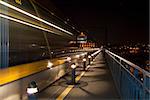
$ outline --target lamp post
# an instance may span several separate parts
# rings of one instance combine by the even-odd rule
[[[94,56],[94,55],[91,55],[92,60],[93,62]]]
[[[76,66],[74,62],[71,66],[72,70],[72,74],[71,83],[72,85],[76,84],[75,75],[76,71],[75,70]]]
[[[85,72],[86,66],[86,58],[84,58],[83,61],[83,69]]]
[[[28,99],[31,100],[37,100],[37,98],[35,94],[38,92],[38,87],[35,81],[31,81],[28,85],[27,89]]]
[[[89,60],[89,64],[87,65],[90,65],[91,56],[89,54],[88,58]]]

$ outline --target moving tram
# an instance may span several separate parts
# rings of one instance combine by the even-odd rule
[[[44,59],[49,59],[54,58],[57,54],[66,53],[63,51],[70,51],[68,45],[70,40],[75,40],[75,36],[76,32],[72,27],[56,16],[51,12],[46,9],[33,0],[0,0],[0,43],[1,41],[0,50],[0,68],[4,68],[16,65],[32,62]]]

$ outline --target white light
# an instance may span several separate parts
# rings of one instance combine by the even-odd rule
[[[52,62],[48,61],[48,65],[47,66],[48,68],[52,68],[53,64]]]
[[[71,59],[71,57],[67,57],[67,61],[70,61]]]
[[[89,64],[87,67],[87,70],[90,66]]]
[[[90,54],[88,57],[89,58],[91,58]]]
[[[71,35],[74,35],[72,33],[61,28],[49,22],[42,19],[27,12],[16,7],[5,2],[1,0],[0,0],[0,4],[1,4],[10,8],[24,14],[35,19],[40,21],[55,28],[60,30]]]
[[[93,61],[90,63],[93,64]]]
[[[76,68],[76,66],[77,65],[73,64],[71,66],[72,69]]]
[[[85,62],[86,60],[84,57],[83,61]]]
[[[29,94],[33,94],[38,92],[38,89],[36,88],[27,88],[27,93]]]
[[[81,56],[85,56],[86,54],[87,53],[82,53]]]
[[[29,26],[39,29],[41,29],[41,30],[49,32],[54,33],[53,31],[40,27],[33,24],[28,23],[21,20],[16,19],[5,15],[0,14],[0,17],[2,17],[16,22]]]
[[[84,53],[80,55],[82,56],[86,55],[84,54]]]
[[[76,55],[76,58],[79,58],[80,56],[81,55]]]

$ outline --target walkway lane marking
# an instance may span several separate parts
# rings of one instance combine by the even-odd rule
[[[68,95],[66,94],[70,94],[69,93],[72,89],[74,86],[75,85],[69,85],[62,93],[62,94],[58,96],[56,100],[62,100]]]
[[[64,99],[69,93],[72,89],[73,89],[74,85],[69,85],[56,99],[57,100],[64,100]],[[78,82],[85,73],[87,71],[82,71],[80,75],[76,77],[76,81]],[[92,66],[88,65],[86,69],[87,70]]]
[[[69,93],[72,89],[73,89],[74,85],[69,85],[60,95],[55,99],[58,100],[63,100]],[[85,71],[83,71],[83,73],[82,71],[80,75],[76,77],[76,81],[78,82],[85,73]]]

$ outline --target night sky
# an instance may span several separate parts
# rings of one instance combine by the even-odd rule
[[[67,17],[63,19],[69,18],[71,22],[80,31],[82,31],[86,33],[90,39],[95,41],[101,44],[106,43],[103,41],[107,40],[107,42],[114,43],[124,43],[128,41],[131,42],[140,42],[148,43],[149,39],[149,10],[149,0],[50,0],[53,2],[57,9],[58,9]],[[47,8],[48,6],[48,0],[45,4],[46,5],[47,4]]]

